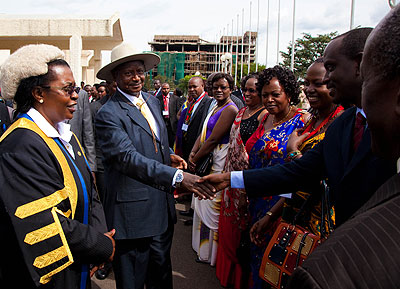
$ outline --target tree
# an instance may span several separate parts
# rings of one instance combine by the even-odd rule
[[[186,75],[184,78],[180,79],[178,84],[177,87],[178,87],[183,91],[183,95],[187,95],[188,89],[188,84],[190,79],[196,75]],[[201,75],[199,75],[205,82],[206,80],[206,78]]]
[[[238,63],[238,67],[237,74],[236,78],[237,84],[236,84],[238,88],[240,87],[240,83],[241,79],[240,80],[241,63]],[[248,75],[248,65],[247,63],[243,63],[243,77]],[[250,63],[250,73],[252,73],[256,71],[256,63]],[[264,65],[258,64],[258,71],[260,71],[266,68],[266,66]],[[235,65],[234,63],[232,70],[232,76],[235,80]]]
[[[167,77],[162,75],[158,75],[150,79],[150,78],[148,75],[145,80],[144,88],[150,91],[154,89],[153,85],[153,81],[156,79],[160,80],[161,85],[162,84],[166,82],[170,85],[170,87],[171,93],[175,88],[176,86],[173,80],[167,79]]]
[[[298,38],[295,42],[294,71],[295,75],[300,78],[304,78],[306,73],[307,68],[318,58],[323,56],[324,49],[327,45],[334,37],[338,35],[337,31],[326,34],[319,34],[315,37],[308,33],[303,33],[303,38]],[[292,47],[291,41],[287,48],[287,52],[280,52],[284,62],[279,64],[281,65],[290,68],[291,61]]]

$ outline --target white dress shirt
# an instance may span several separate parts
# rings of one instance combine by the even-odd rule
[[[44,117],[44,116],[35,109],[31,108],[27,113],[28,116],[32,118],[35,123],[42,131],[47,137],[54,138],[59,138],[64,145],[74,160],[75,156],[72,145],[69,143],[72,137],[72,133],[70,129],[70,124],[62,122],[57,123],[57,129],[52,126]]]
[[[136,106],[137,106],[137,98],[139,98],[144,102],[144,106],[146,106],[148,111],[152,114],[148,117],[152,117],[153,119],[153,123],[155,124],[156,128],[155,132],[154,132],[157,138],[160,139],[159,137],[160,135],[160,129],[151,111],[146,102],[146,99],[143,98],[141,90],[138,97],[131,95],[127,94],[117,87],[117,90],[123,95],[132,103]]]

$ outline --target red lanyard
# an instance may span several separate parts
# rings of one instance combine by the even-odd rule
[[[305,141],[311,138],[318,133],[320,129],[321,129],[341,111],[343,110],[343,107],[340,106],[336,107],[332,113],[327,117],[325,119],[318,127],[313,130],[312,131],[313,126],[317,119],[313,118],[309,124],[305,129],[302,134],[309,132],[311,133],[303,140]]]
[[[187,112],[185,120],[185,124],[188,124],[190,121],[191,115],[193,111],[195,105],[201,101],[205,94],[205,92],[203,92],[199,98],[192,104]]]
[[[163,95],[164,109],[164,111],[169,111],[168,106],[168,95],[166,96]]]

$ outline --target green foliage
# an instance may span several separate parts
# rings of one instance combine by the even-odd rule
[[[183,95],[186,96],[188,91],[188,83],[191,78],[195,76],[196,75],[186,75],[185,77],[179,80],[177,87],[178,87],[183,91]],[[205,81],[206,81],[206,77],[205,79],[202,75],[198,75]]]
[[[327,45],[334,37],[338,35],[337,31],[326,34],[319,34],[315,37],[308,33],[303,33],[303,38],[298,38],[295,42],[294,71],[295,75],[299,78],[304,78],[306,73],[307,68],[318,58],[323,56],[324,49]],[[280,52],[284,62],[279,64],[281,65],[290,68],[291,61],[292,47],[291,41],[287,48],[287,52]]]
[[[236,84],[239,89],[240,85],[240,81],[241,63],[238,63],[238,66],[237,75],[235,76],[235,65],[233,65],[232,70],[232,76],[235,80],[235,77],[236,77]],[[248,72],[248,64],[243,63],[243,77],[247,76]],[[256,72],[256,63],[251,63],[250,66],[250,73]],[[266,66],[264,65],[258,64],[258,71],[260,71],[266,68]]]
[[[173,80],[167,79],[167,77],[163,75],[158,75],[150,79],[150,75],[147,75],[145,81],[144,87],[149,91],[150,91],[154,90],[153,83],[154,80],[156,79],[160,80],[160,82],[161,84],[167,82],[170,86],[170,90],[172,93],[176,86]]]

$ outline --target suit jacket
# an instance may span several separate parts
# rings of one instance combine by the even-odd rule
[[[190,153],[197,139],[201,132],[203,124],[206,118],[208,110],[212,100],[206,93],[205,95],[199,104],[197,108],[191,117],[191,120],[188,126],[187,133],[183,137],[182,148],[183,154],[183,158],[187,161]],[[186,113],[185,115],[180,116],[186,118]]]
[[[239,99],[240,99],[243,105],[245,105],[245,102],[242,91],[241,89],[238,89],[234,91],[233,90],[232,95],[234,95]]]
[[[71,130],[74,132],[81,144],[85,151],[86,156],[89,164],[92,171],[97,171],[96,155],[95,144],[93,129],[92,119],[89,100],[87,92],[83,90],[79,90],[79,97],[77,101],[76,110],[73,114],[73,118],[67,121],[71,126]]]
[[[330,196],[335,207],[336,225],[340,225],[359,209],[384,182],[396,172],[395,162],[383,160],[373,155],[371,151],[371,143],[369,129],[366,129],[358,149],[354,154],[352,150],[353,129],[356,116],[356,108],[352,107],[347,110],[331,124],[327,131],[324,139],[315,148],[308,151],[302,158],[286,164],[257,170],[244,171],[243,175],[246,189],[249,196],[256,196],[267,195],[266,188],[268,188],[268,192],[281,193],[287,193],[299,190],[314,191],[314,187],[322,178],[326,178],[330,189]]]
[[[107,190],[104,207],[108,226],[116,229],[115,239],[133,239],[159,235],[167,230],[169,219],[176,223],[176,216],[174,200],[172,193],[172,179],[177,169],[170,167],[170,151],[168,145],[168,137],[164,121],[162,117],[157,99],[142,91],[143,98],[148,99],[147,103],[160,130],[160,137],[156,139],[157,153],[154,146],[152,134],[147,121],[136,107],[118,91],[99,110],[96,117],[96,131],[98,139],[104,158],[105,176],[107,180]]]
[[[178,120],[177,117],[177,113],[183,104],[185,100],[185,98],[181,98],[177,96],[172,93],[169,93],[169,107],[168,105],[169,116],[168,121],[173,133],[176,134],[177,124]],[[164,111],[164,106],[163,95],[158,93],[157,97],[160,103],[160,106],[161,112]]]
[[[400,218],[398,213],[400,205],[400,175],[396,174],[379,188],[369,201],[360,208],[353,217],[339,228],[319,247],[309,257],[301,266],[295,270],[289,283],[288,288],[388,288],[399,288],[400,282],[400,248],[398,244],[400,237]]]
[[[239,110],[245,106],[245,104],[242,98],[239,97],[233,94],[230,95],[232,101],[234,102],[238,109]]]

